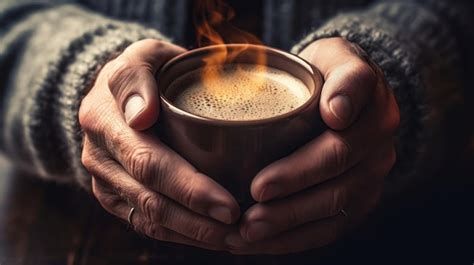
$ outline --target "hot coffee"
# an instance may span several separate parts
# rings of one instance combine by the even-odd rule
[[[160,139],[195,167],[200,172],[212,178],[229,191],[239,203],[244,212],[253,202],[250,192],[250,185],[255,175],[267,165],[289,154],[321,133],[325,129],[319,115],[319,101],[323,80],[317,69],[295,55],[267,47],[248,44],[230,44],[203,47],[181,54],[167,62],[160,70],[157,80],[161,95],[161,109],[156,129]],[[223,64],[209,59],[211,55],[224,53],[237,55]]]
[[[212,65],[194,70],[184,74],[172,82],[166,92],[166,96],[171,100],[176,107],[193,114],[210,118],[224,120],[258,120],[277,116],[291,111],[302,105],[310,98],[311,94],[308,88],[301,80],[286,72],[272,67],[265,67],[249,64],[227,64],[223,66]]]

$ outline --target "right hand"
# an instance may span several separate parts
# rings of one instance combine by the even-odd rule
[[[228,191],[210,178],[200,173],[185,160],[165,145],[155,136],[144,132],[157,121],[159,110],[159,95],[155,77],[156,71],[168,60],[186,50],[169,43],[150,39],[136,42],[125,49],[120,56],[106,64],[100,72],[92,89],[82,101],[79,113],[79,120],[84,132],[84,143],[82,157],[82,163],[92,175],[92,191],[99,202],[107,211],[126,221],[131,208],[136,208],[132,218],[132,225],[134,229],[152,238],[216,250],[225,250],[224,238],[236,227],[229,225],[236,221],[240,214],[237,202]]]

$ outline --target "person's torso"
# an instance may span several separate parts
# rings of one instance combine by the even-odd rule
[[[236,15],[233,24],[242,29],[258,36],[264,44],[283,49],[288,49],[306,32],[320,25],[327,19],[341,12],[366,6],[372,0],[302,0],[298,1],[288,0],[256,0],[248,1],[228,0],[227,2],[234,8]],[[157,29],[178,43],[188,48],[195,47],[195,27],[193,23],[193,12],[195,1],[181,0],[105,0],[101,1],[91,0],[79,0],[82,4],[91,9],[114,18],[141,23]]]

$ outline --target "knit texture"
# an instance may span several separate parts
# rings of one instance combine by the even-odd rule
[[[123,23],[98,16],[73,5],[64,5],[34,13],[17,24],[2,39],[2,50],[6,50],[0,58],[8,56],[7,52],[18,53],[18,49],[6,41],[18,39],[20,35],[28,33],[28,41],[20,56],[16,58],[14,66],[10,64],[11,76],[20,77],[7,80],[5,100],[3,104],[2,134],[4,149],[20,166],[45,179],[53,179],[60,182],[68,182],[75,181],[87,189],[90,185],[90,178],[82,166],[80,160],[82,145],[82,135],[78,119],[78,111],[81,100],[94,81],[96,71],[110,55],[141,39],[150,38],[163,39],[162,35],[156,31],[131,23]]]
[[[97,71],[113,53],[121,50],[135,41],[146,38],[163,39],[162,32],[170,35],[187,48],[193,44],[185,41],[193,30],[189,24],[192,4],[184,0],[142,0],[130,1],[108,0],[99,1],[87,0],[2,0],[0,4],[0,136],[0,147],[19,167],[46,179],[62,182],[77,183],[86,188],[90,188],[90,177],[80,163],[82,135],[77,116],[81,100],[92,85]],[[459,80],[463,80],[472,70],[467,47],[473,40],[471,21],[472,5],[458,0],[379,1],[368,8],[368,0],[344,0],[336,1],[314,0],[264,0],[261,20],[265,44],[279,48],[287,49],[304,30],[306,36],[291,51],[297,53],[316,39],[338,36],[359,44],[382,70],[389,86],[395,93],[401,112],[401,122],[397,137],[397,163],[387,180],[387,194],[397,192],[416,181],[419,172],[425,169],[422,163],[438,163],[433,153],[442,154],[443,143],[438,132],[445,128],[442,122],[444,113],[458,100],[462,85]]]
[[[397,133],[396,149],[397,153],[397,162],[386,179],[385,196],[392,196],[408,186],[417,184],[430,174],[426,170],[436,170],[436,163],[442,159],[443,142],[438,133],[444,125],[440,123],[445,112],[459,101],[461,92],[460,76],[461,54],[456,43],[461,42],[450,29],[450,25],[438,17],[433,11],[435,7],[430,5],[433,1],[418,3],[411,1],[391,1],[378,4],[367,10],[341,14],[306,36],[292,49],[292,53],[299,53],[309,44],[321,38],[341,37],[358,44],[382,70],[389,88],[393,90],[400,109],[400,127]],[[426,160],[427,153],[431,161]],[[442,101],[436,99],[444,97]],[[431,166],[426,166],[427,161]]]

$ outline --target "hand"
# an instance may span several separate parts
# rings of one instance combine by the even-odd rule
[[[320,112],[323,119],[330,129],[325,132],[292,154],[266,167],[254,178],[251,188],[252,197],[258,202],[245,213],[242,219],[239,233],[231,234],[227,239],[235,254],[280,254],[320,247],[333,242],[352,226],[360,222],[375,206],[382,192],[383,179],[395,163],[394,134],[399,122],[399,110],[391,90],[387,88],[380,70],[373,64],[363,59],[361,48],[339,37],[315,41],[299,54],[319,69],[325,80],[320,99]]]
[[[185,50],[177,46],[156,40],[143,40],[130,45],[120,56],[106,64],[100,72],[92,89],[82,101],[79,115],[80,123],[85,134],[82,161],[84,165],[93,176],[92,183],[93,192],[98,201],[107,211],[123,220],[127,220],[131,207],[136,209],[132,217],[132,225],[134,229],[152,238],[216,250],[223,249],[224,244],[223,239],[231,228],[230,224],[239,218],[239,206],[229,192],[208,177],[197,172],[195,168],[161,142],[156,136],[148,135],[144,130],[153,125],[157,119],[159,110],[159,96],[154,74],[162,64]]]

